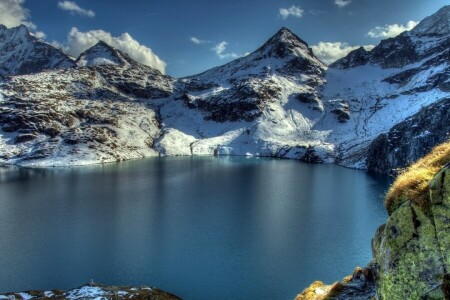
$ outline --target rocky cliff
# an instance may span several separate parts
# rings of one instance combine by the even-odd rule
[[[378,229],[372,242],[373,260],[366,269],[357,269],[353,275],[345,278],[342,282],[329,286],[316,282],[298,296],[296,300],[319,299],[384,299],[388,300],[419,299],[450,299],[450,143],[445,143],[436,148],[429,154],[410,167],[398,177],[387,194],[386,203],[389,214],[387,222]]]

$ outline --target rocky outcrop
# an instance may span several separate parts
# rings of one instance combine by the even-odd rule
[[[341,281],[328,286],[322,282],[317,281],[312,284],[296,297],[295,300],[324,300],[328,299],[339,300],[362,300],[373,299],[376,295],[375,283],[371,268],[365,268],[363,269],[358,267],[354,270],[353,274],[346,277]]]
[[[65,291],[61,290],[41,291],[36,290],[17,293],[12,293],[0,294],[0,299],[16,300],[23,299],[37,300],[46,299],[74,300],[81,299],[85,300],[104,299],[127,299],[144,300],[142,299],[151,300],[180,300],[181,298],[158,289],[144,286],[139,287],[123,286],[108,286],[94,283],[90,283],[77,288]]]
[[[407,167],[413,162],[429,153],[432,148],[450,138],[450,107],[450,98],[445,98],[420,110],[419,112],[393,127],[388,133],[382,134],[375,139],[368,148],[367,165],[368,170],[376,173],[385,174],[395,173],[395,169]]]
[[[377,285],[377,294],[380,299],[442,299],[449,296],[448,284],[450,265],[450,171],[448,166],[436,175],[430,184],[430,203],[427,209],[421,208],[406,198],[401,206],[391,213],[386,224],[379,228],[372,243],[374,259],[372,263]]]

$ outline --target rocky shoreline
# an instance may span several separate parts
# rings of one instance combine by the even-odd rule
[[[161,300],[180,300],[181,298],[156,288],[152,288],[145,286],[138,287],[124,286],[110,286],[94,283],[89,283],[76,288],[65,291],[63,290],[40,291],[36,290],[30,291],[11,293],[0,294],[0,300],[29,300],[52,299],[68,300],[81,299],[87,300],[91,299],[102,300],[110,299]]]

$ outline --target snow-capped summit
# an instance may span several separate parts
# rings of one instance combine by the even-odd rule
[[[40,72],[47,69],[66,68],[74,66],[74,62],[65,54],[60,50],[51,45],[40,40],[30,34],[26,26],[22,25],[12,28],[8,28],[0,24],[0,75],[5,76]]]
[[[450,33],[450,4],[442,8],[437,12],[421,21],[411,32],[416,35],[446,35]]]
[[[109,45],[103,41],[99,41],[98,43],[93,46],[82,53],[81,53],[76,62],[78,66],[84,66],[107,65],[123,65],[121,66],[130,65],[137,65],[137,62],[132,59],[125,53]]]

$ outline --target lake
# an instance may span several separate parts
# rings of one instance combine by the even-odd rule
[[[0,292],[40,289],[62,289],[73,288],[90,281],[114,285],[148,285],[158,287],[186,299],[291,299],[316,279],[331,283],[351,273],[356,266],[365,266],[371,259],[370,242],[378,226],[385,222],[387,215],[383,207],[382,197],[388,186],[388,180],[370,176],[364,172],[331,165],[308,165],[297,161],[235,157],[181,157],[177,158],[155,158],[114,164],[72,168],[32,169],[9,167],[0,167]]]

